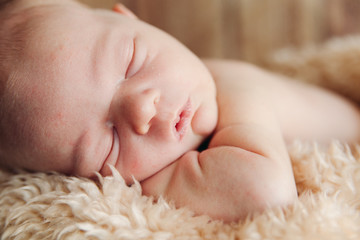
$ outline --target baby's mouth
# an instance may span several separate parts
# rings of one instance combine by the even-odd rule
[[[186,133],[187,130],[191,119],[191,109],[192,111],[190,99],[188,99],[188,100],[180,111],[177,117],[174,122],[174,128],[175,136],[180,140],[183,138]]]

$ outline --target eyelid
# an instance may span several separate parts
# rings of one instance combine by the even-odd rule
[[[117,161],[119,157],[120,151],[120,143],[119,136],[115,127],[112,128],[113,133],[112,144],[108,154],[103,163],[103,166],[100,168],[103,169],[109,164],[110,165],[116,166]]]
[[[115,144],[115,148],[118,148],[119,146],[119,136],[117,131],[115,127],[113,127],[113,144],[112,148],[113,150]]]
[[[125,79],[129,78],[130,76],[128,75],[133,75],[133,73],[131,73],[131,69],[132,69],[134,64],[136,51],[136,43],[135,45],[136,40],[134,37],[133,42],[131,59],[127,67],[127,69],[125,75]]]

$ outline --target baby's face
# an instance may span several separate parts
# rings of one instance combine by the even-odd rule
[[[22,53],[11,74],[11,90],[15,92],[12,112],[14,116],[13,127],[20,129],[21,134],[14,136],[21,146],[24,167],[35,170],[54,170],[89,177],[96,171],[106,175],[111,173],[107,164],[113,165],[129,183],[133,175],[138,180],[145,179],[168,165],[190,149],[194,149],[214,130],[217,120],[217,109],[213,79],[198,58],[170,36],[138,20],[110,11],[95,11],[64,1],[58,6],[47,6],[38,11],[30,10],[39,15],[38,19],[28,23],[34,25],[24,44]]]

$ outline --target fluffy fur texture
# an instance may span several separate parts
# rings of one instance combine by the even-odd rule
[[[243,222],[227,224],[211,220],[205,216],[194,216],[187,208],[176,209],[161,198],[157,203],[150,198],[141,195],[141,186],[137,183],[129,188],[115,170],[112,177],[99,178],[99,182],[81,178],[69,177],[55,173],[37,173],[0,171],[0,225],[1,239],[154,239],[158,240],[167,239],[235,239],[322,239],[326,240],[349,239],[360,239],[360,146],[351,147],[337,141],[326,147],[311,143],[297,142],[289,147],[299,194],[299,198],[295,204],[284,209],[270,209]],[[272,61],[275,68],[312,81],[326,85],[328,80],[330,87],[339,86],[342,92],[357,100],[360,89],[360,77],[358,67],[360,63],[359,45],[360,39],[355,37],[336,41],[320,47],[298,52],[294,50],[283,52]]]
[[[312,45],[300,50],[289,48],[278,51],[269,59],[268,64],[270,69],[302,80],[311,83],[326,87],[345,95],[360,103],[360,39],[360,35],[351,35],[346,37],[335,38],[321,45]]]

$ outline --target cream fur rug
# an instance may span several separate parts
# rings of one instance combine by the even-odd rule
[[[211,221],[205,216],[196,217],[186,209],[177,209],[162,200],[154,204],[152,199],[142,196],[139,184],[127,187],[121,177],[115,172],[113,177],[99,178],[99,182],[52,173],[33,173],[21,172],[13,173],[0,169],[0,225],[1,239],[154,239],[158,240],[167,239],[240,239],[322,239],[326,240],[345,239],[360,239],[360,146],[350,147],[342,143],[334,141],[330,146],[321,147],[316,144],[298,142],[289,147],[299,194],[299,198],[295,204],[284,209],[271,209],[244,222],[227,225],[216,221]],[[354,99],[360,100],[360,46],[360,38],[352,37],[335,40],[325,45],[303,50],[285,50],[277,54],[271,61],[271,68],[333,88],[338,89]]]

